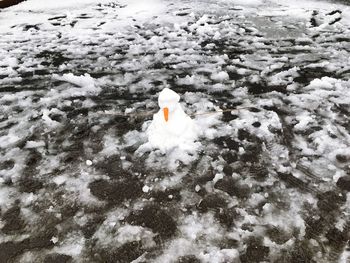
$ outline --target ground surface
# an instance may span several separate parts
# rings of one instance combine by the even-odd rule
[[[0,262],[133,262],[325,262],[349,262],[350,162],[350,59],[349,8],[341,5],[298,0],[293,7],[286,1],[210,1],[149,1],[145,3],[111,1],[73,1],[61,1],[58,7],[41,0],[32,0],[0,12]],[[194,118],[203,131],[195,149],[185,151],[175,150],[164,154],[156,150],[145,152],[141,146],[148,141],[144,133],[151,120],[151,115],[132,117],[108,114],[112,112],[145,113],[157,110],[157,93],[166,86],[181,94],[183,106],[188,114],[231,108],[246,108],[241,110],[211,115],[198,115]]]
[[[23,1],[24,0],[0,0],[0,8],[6,8],[17,4]]]

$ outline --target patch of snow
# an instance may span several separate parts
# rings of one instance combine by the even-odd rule
[[[43,141],[27,141],[25,147],[25,148],[29,149],[43,147],[45,146],[45,142]]]
[[[217,73],[213,73],[211,76],[211,79],[215,81],[222,82],[227,81],[229,78],[229,76],[227,72],[223,71]]]

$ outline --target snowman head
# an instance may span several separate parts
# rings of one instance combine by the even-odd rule
[[[168,88],[164,88],[160,93],[158,99],[158,103],[161,110],[163,110],[164,114],[165,121],[168,121],[169,115],[170,114],[175,111],[176,108],[178,103],[180,100],[180,96],[175,92]]]

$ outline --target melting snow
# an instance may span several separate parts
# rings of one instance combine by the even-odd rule
[[[0,26],[0,257],[2,261],[35,262],[64,262],[68,261],[121,262],[295,262],[299,260],[324,263],[349,261],[349,236],[350,146],[349,121],[350,89],[349,6],[323,1],[225,1],[125,1],[58,1],[29,0],[1,12]],[[181,97],[169,104],[166,100],[157,104],[158,94],[165,89],[171,89]],[[182,116],[171,125],[173,103]],[[164,124],[171,127],[165,132],[161,132]],[[164,107],[169,109],[166,123]]]

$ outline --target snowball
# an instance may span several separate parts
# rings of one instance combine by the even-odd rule
[[[93,164],[91,160],[86,160],[86,164],[87,166],[91,166]]]
[[[162,108],[171,106],[175,106],[180,100],[180,96],[175,92],[168,88],[166,88],[162,90],[163,91],[159,94],[158,101],[159,107]]]
[[[146,185],[144,185],[142,189],[142,190],[144,193],[148,193],[150,189],[150,187]]]

